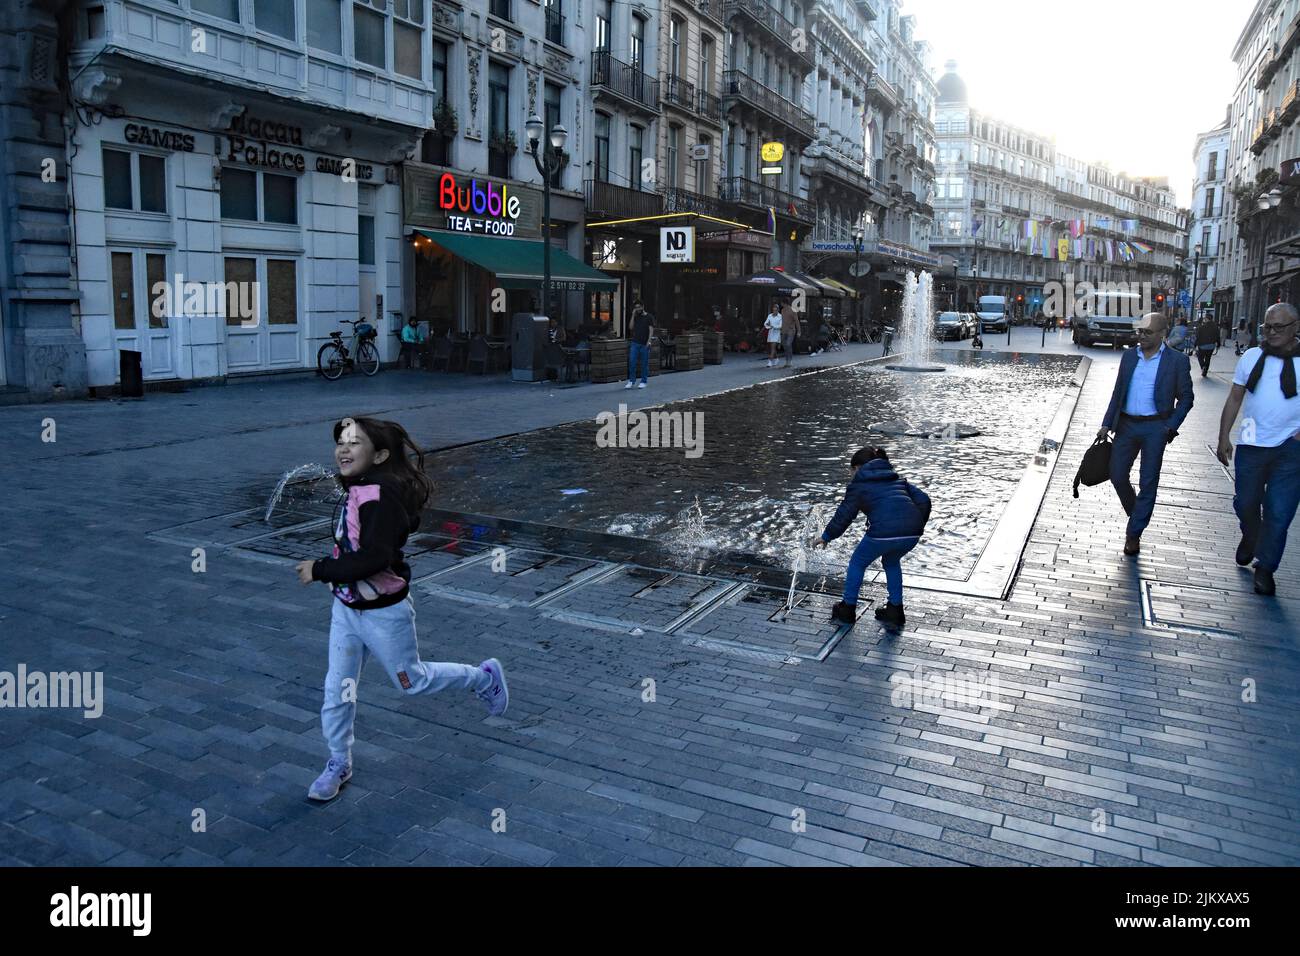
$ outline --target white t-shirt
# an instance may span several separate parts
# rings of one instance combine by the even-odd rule
[[[1240,444],[1262,447],[1276,447],[1300,431],[1300,394],[1290,400],[1284,397],[1281,387],[1282,359],[1271,356],[1265,359],[1265,365],[1259,382],[1254,392],[1246,392],[1238,440]],[[1237,364],[1233,380],[1235,384],[1245,386],[1250,375],[1263,353],[1261,347],[1247,349]],[[1292,358],[1296,364],[1297,376],[1300,382],[1300,358]]]
[[[767,338],[768,342],[779,342],[781,337],[781,330],[783,322],[779,313],[773,313],[768,315],[763,326],[768,330]]]

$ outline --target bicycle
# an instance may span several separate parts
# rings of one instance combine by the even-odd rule
[[[317,359],[318,373],[327,380],[334,381],[340,378],[347,369],[358,368],[367,376],[374,376],[380,369],[380,360],[376,340],[378,331],[364,319],[354,320],[340,320],[344,324],[353,324],[352,345],[356,355],[356,360],[343,341],[343,333],[338,330],[330,331],[330,339],[319,348]]]

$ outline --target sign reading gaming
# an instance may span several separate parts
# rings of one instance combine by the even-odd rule
[[[438,205],[447,215],[447,228],[457,231],[500,236],[513,236],[521,208],[519,196],[511,194],[508,185],[473,179],[459,183],[451,173],[445,173],[440,177],[438,189]],[[491,218],[472,218],[470,214]]]

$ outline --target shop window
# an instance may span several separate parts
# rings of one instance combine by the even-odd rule
[[[257,29],[291,40],[296,40],[295,3],[287,3],[282,0],[254,0],[254,24]]]
[[[297,180],[293,177],[264,173],[263,178],[264,202],[264,221],[291,225],[297,223],[296,194],[296,184]]]
[[[370,215],[359,215],[358,220],[358,264],[363,265],[375,266],[375,226],[374,217]]]
[[[105,203],[106,208],[134,209],[131,167],[131,154],[117,150],[103,149],[103,160]]]
[[[195,11],[210,14],[217,17],[239,23],[239,0],[191,0],[191,9]]]
[[[257,278],[257,263],[255,259],[243,257],[227,257],[224,262],[224,276],[226,289],[225,322],[226,326],[240,326],[244,320],[242,316],[243,303],[252,303],[255,313],[259,306],[255,297],[248,291],[253,288]]]
[[[354,56],[357,61],[382,69],[386,68],[385,45],[384,39],[385,27],[384,16],[359,4],[354,4]]]
[[[105,208],[122,209],[161,213],[166,213],[166,161],[161,157],[105,148],[103,154]]]
[[[133,330],[135,325],[134,275],[132,266],[133,256],[128,252],[112,252],[111,258],[114,322],[114,328],[122,330]]]
[[[254,221],[258,220],[257,207],[257,174],[253,171],[223,168],[221,179],[221,215],[223,219],[230,219]]]
[[[267,302],[268,324],[293,325],[298,323],[297,299],[296,261],[284,259],[266,259]]]
[[[306,13],[307,41],[309,47],[342,55],[341,0],[307,0]]]
[[[139,170],[140,196],[140,207],[142,211],[166,213],[166,188],[165,161],[162,157],[142,154],[136,154]]]

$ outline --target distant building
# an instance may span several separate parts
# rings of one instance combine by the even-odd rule
[[[1052,138],[1025,130],[972,108],[955,61],[949,61],[940,81],[935,129],[938,146],[934,231],[930,250],[955,256],[958,277],[938,283],[939,305],[972,311],[982,295],[1004,295],[1019,314],[1029,315],[1044,302],[1044,283],[1053,281],[1150,283],[1153,294],[1173,295],[1185,243],[1186,224],[1167,179],[1141,178],[1113,172],[1103,163],[1088,163],[1059,152]]]
[[[1186,260],[1189,278],[1188,294],[1195,290],[1194,306],[1212,306],[1221,321],[1230,321],[1232,316],[1233,289],[1231,284],[1226,282],[1220,268],[1221,258],[1226,255],[1229,221],[1225,216],[1227,193],[1227,172],[1231,137],[1230,117],[1213,130],[1198,135],[1193,155],[1196,171],[1194,181]]]

